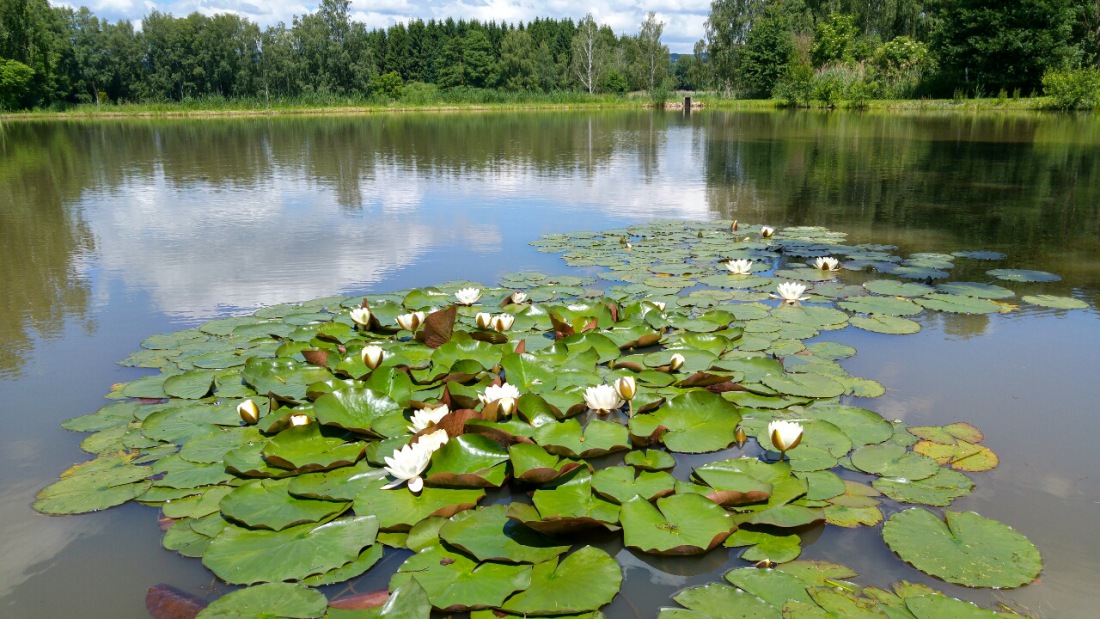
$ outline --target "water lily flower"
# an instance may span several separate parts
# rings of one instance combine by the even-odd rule
[[[727,270],[732,274],[743,275],[747,275],[751,273],[753,262],[751,259],[732,259],[725,263]]]
[[[416,312],[397,316],[396,319],[397,324],[403,329],[411,332],[418,328],[422,322],[422,312]]]
[[[455,296],[459,304],[469,306],[477,302],[481,297],[481,293],[480,289],[470,287],[458,290],[455,294]]]
[[[236,409],[242,420],[247,424],[252,425],[258,423],[259,411],[258,407],[253,400],[248,399],[237,405]]]
[[[431,453],[433,453],[439,449],[449,441],[449,436],[445,429],[440,429],[433,432],[423,435],[418,439],[417,444]]]
[[[414,413],[411,419],[411,424],[407,427],[413,433],[421,431],[440,421],[450,412],[449,408],[446,404],[442,404],[436,407],[420,409]]]
[[[623,376],[616,380],[613,386],[619,397],[627,401],[631,401],[636,394],[637,390],[636,382],[634,376]]]
[[[423,480],[420,476],[427,468],[434,450],[428,449],[429,445],[418,443],[410,445],[406,445],[400,449],[393,452],[392,456],[383,457],[387,465],[383,469],[396,480],[382,487],[384,489],[389,489],[397,487],[407,482],[409,489],[415,493],[419,493],[423,488]]]
[[[489,313],[481,312],[475,315],[475,322],[478,327],[483,329],[487,329],[491,327],[492,321],[492,317]]]
[[[780,284],[776,287],[780,295],[770,295],[774,298],[780,298],[791,305],[809,298],[802,296],[806,289],[805,285],[794,282],[785,282]]]
[[[739,448],[743,447],[747,441],[747,434],[744,428],[739,425],[736,429],[734,434],[735,442]]]
[[[835,271],[839,270],[839,260],[832,257],[817,257],[814,262],[814,267],[817,269],[827,271]]]
[[[803,426],[796,422],[780,420],[778,421],[773,421],[768,424],[768,430],[773,446],[783,454],[787,451],[796,447],[800,444],[803,432]]]
[[[514,323],[515,318],[513,315],[506,313],[502,313],[493,318],[491,322],[492,328],[497,331],[500,332],[508,331]]]
[[[672,371],[676,371],[680,369],[683,365],[686,359],[681,353],[675,353],[670,357],[669,368]]]
[[[478,396],[483,405],[487,405],[493,402],[498,402],[498,409],[501,415],[507,416],[512,414],[515,410],[516,402],[520,395],[518,390],[515,386],[508,383],[504,383],[500,386],[492,385],[486,388],[485,392]]]
[[[374,370],[381,364],[384,356],[384,349],[376,345],[370,345],[363,348],[361,352],[361,357],[363,362],[369,369]]]
[[[355,309],[351,310],[350,317],[357,326],[361,328],[365,328],[369,326],[371,317],[370,309],[363,307]]]
[[[528,298],[526,293],[520,291],[516,291],[511,295],[509,299],[512,304],[521,304],[525,302]]]
[[[295,414],[290,416],[290,422],[291,426],[303,426],[308,425],[311,421],[308,415],[304,414]]]
[[[653,301],[651,302],[659,311],[664,312],[666,307],[666,303],[662,301]]]
[[[764,238],[768,238],[772,236],[775,232],[775,228],[767,226],[762,226],[761,231],[761,236]]]
[[[615,387],[608,385],[597,385],[599,386],[588,387],[585,392],[583,397],[585,402],[589,408],[599,414],[606,414],[623,406],[624,400],[619,397]]]

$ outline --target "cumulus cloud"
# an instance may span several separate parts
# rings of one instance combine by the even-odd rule
[[[352,18],[370,28],[385,28],[399,22],[404,23],[414,19],[459,19],[515,23],[532,21],[536,18],[570,18],[577,22],[590,12],[598,23],[607,25],[618,34],[636,34],[648,11],[654,11],[665,24],[662,40],[674,53],[690,53],[695,42],[704,36],[703,24],[709,14],[710,0],[660,0],[645,2],[634,0],[614,0],[596,6],[575,0],[552,0],[548,2],[527,0],[351,0]],[[217,13],[234,13],[266,27],[281,22],[289,24],[295,16],[315,11],[320,1],[280,0],[162,0],[155,2],[148,0],[93,0],[86,3],[95,14],[112,20],[125,19],[137,22],[154,9],[181,17],[196,11],[209,15]]]

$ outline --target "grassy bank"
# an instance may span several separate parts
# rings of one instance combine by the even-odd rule
[[[73,119],[143,117],[234,117],[238,116],[366,114],[432,111],[628,109],[652,106],[655,99],[643,93],[624,95],[590,95],[582,92],[528,93],[468,89],[425,93],[410,93],[395,101],[333,97],[282,100],[207,98],[162,103],[84,104],[64,109],[36,110],[0,113],[1,120]],[[985,111],[1049,111],[1057,109],[1050,97],[1026,98],[977,98],[901,100],[872,100],[864,103],[863,110],[908,112],[913,111],[962,112]],[[772,110],[785,108],[784,102],[777,99],[734,99],[711,92],[684,93],[675,92],[668,95],[668,103],[680,103],[686,95],[705,108],[725,110]],[[838,103],[835,109],[856,109],[852,102]],[[818,105],[809,109],[825,109]]]

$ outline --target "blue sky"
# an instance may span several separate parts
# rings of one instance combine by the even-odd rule
[[[612,0],[593,7],[592,3],[575,0],[352,0],[353,18],[372,28],[380,28],[417,18],[426,19],[447,17],[511,22],[530,21],[537,17],[572,18],[577,21],[590,11],[598,23],[610,25],[617,33],[636,33],[647,12],[653,11],[666,23],[662,39],[672,52],[690,53],[696,40],[704,37],[704,24],[710,9],[710,0],[656,0],[645,2],[625,0]],[[265,26],[280,22],[290,23],[294,15],[302,15],[314,11],[318,2],[294,0],[87,0],[87,2],[54,2],[59,5],[86,6],[97,15],[111,20],[122,19],[137,21],[154,9],[181,17],[195,11],[207,14],[232,12]]]

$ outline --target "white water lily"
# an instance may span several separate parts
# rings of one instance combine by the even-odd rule
[[[669,369],[672,371],[676,371],[680,369],[683,365],[686,360],[682,354],[678,353],[674,353],[671,357],[669,363]]]
[[[528,297],[526,293],[520,291],[516,291],[508,298],[512,304],[521,304],[525,302]]]
[[[625,402],[619,396],[615,388],[609,385],[597,385],[599,386],[588,387],[584,394],[584,400],[589,409],[599,414],[606,414],[621,407]]]
[[[351,320],[359,327],[365,327],[369,326],[371,317],[370,309],[363,307],[355,309],[351,310],[350,315]]]
[[[439,449],[449,441],[449,436],[445,430],[440,429],[433,432],[423,435],[418,439],[417,444],[431,453],[433,453]]]
[[[415,433],[426,429],[432,425],[437,423],[450,412],[449,408],[446,404],[442,404],[436,407],[421,409],[415,412],[410,420],[411,424],[407,427],[411,432]]]
[[[376,345],[370,345],[363,348],[361,352],[361,358],[363,362],[369,369],[374,370],[381,364],[384,356],[384,349]]]
[[[761,237],[767,238],[771,237],[775,233],[775,228],[767,226],[762,226],[761,231]]]
[[[434,450],[428,449],[429,445],[418,443],[410,445],[406,445],[400,449],[393,452],[392,456],[383,457],[387,465],[384,468],[388,474],[395,478],[395,481],[389,483],[381,488],[388,489],[397,487],[407,482],[409,489],[416,494],[423,489],[423,480],[420,476],[427,468]]]
[[[768,424],[768,430],[773,446],[782,453],[799,446],[803,432],[803,426],[796,422],[780,420],[778,421],[773,421]]]
[[[504,383],[500,386],[490,385],[483,393],[478,396],[483,405],[487,405],[493,402],[498,402],[498,410],[501,415],[506,416],[510,415],[515,411],[516,401],[520,395],[518,390],[515,386],[508,383]]]
[[[793,304],[809,298],[802,296],[806,289],[805,285],[794,282],[784,282],[777,285],[778,295],[770,295],[774,298],[782,298],[785,302]]]
[[[662,301],[654,301],[650,302],[661,312],[664,312],[666,307],[666,303]]]
[[[618,396],[624,400],[629,401],[633,399],[636,394],[637,390],[636,382],[634,376],[623,376],[616,380],[613,386]]]
[[[481,297],[481,293],[480,289],[470,287],[458,290],[455,294],[455,297],[459,304],[469,306],[477,302]]]
[[[291,426],[303,426],[308,425],[311,421],[308,415],[302,414],[296,414],[290,416],[290,422]]]
[[[476,326],[482,329],[487,329],[491,327],[492,323],[492,318],[491,314],[485,312],[481,312],[476,314],[475,319]]]
[[[422,322],[422,312],[415,312],[413,313],[403,314],[396,317],[396,321],[400,328],[411,332],[416,330]]]
[[[515,319],[513,315],[507,313],[503,313],[494,317],[491,322],[491,325],[493,329],[499,332],[504,332],[509,330],[514,323]]]
[[[744,275],[750,274],[752,270],[753,260],[749,259],[732,259],[725,263],[727,269],[731,274]]]
[[[242,420],[247,424],[252,425],[258,423],[259,411],[258,407],[253,400],[247,399],[239,404],[236,408],[237,411]]]
[[[814,266],[816,269],[828,271],[837,271],[839,268],[839,260],[832,257],[819,257],[814,260]]]

